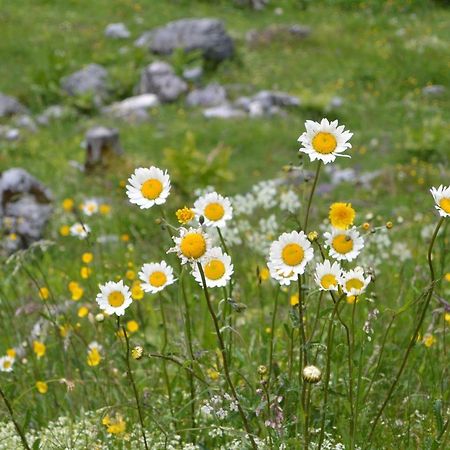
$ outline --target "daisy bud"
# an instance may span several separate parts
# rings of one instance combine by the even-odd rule
[[[388,221],[385,226],[386,226],[387,229],[392,229],[393,225],[394,224],[390,221]]]
[[[204,224],[205,220],[204,216],[202,215],[200,215],[199,220],[199,224],[202,225]]]
[[[318,233],[316,231],[312,231],[310,232],[309,232],[307,236],[309,241],[313,242],[314,241],[318,238]]]
[[[365,222],[362,226],[363,229],[367,231],[368,229],[369,231],[370,226],[371,225],[367,222]]]
[[[318,383],[321,379],[322,374],[320,370],[315,366],[311,365],[307,365],[303,370],[303,380],[309,383]]]
[[[98,322],[103,322],[105,318],[103,314],[101,313],[100,313],[95,316],[95,320]]]
[[[260,365],[257,370],[258,370],[258,374],[261,376],[264,376],[267,372],[267,367],[263,365]]]
[[[156,218],[155,220],[155,224],[158,225],[160,225],[162,223],[162,219],[160,218]]]
[[[142,346],[138,345],[131,350],[131,354],[132,358],[136,360],[140,360],[142,358],[144,350]]]

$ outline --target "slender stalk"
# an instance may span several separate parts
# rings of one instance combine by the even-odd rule
[[[371,428],[368,438],[368,445],[370,443],[379,420],[385,408],[390,400],[400,378],[405,368],[411,351],[416,342],[418,334],[423,323],[427,310],[432,298],[435,284],[435,275],[432,260],[432,250],[440,228],[444,221],[445,217],[441,217],[434,231],[428,250],[427,256],[430,273],[430,277],[431,281],[427,297],[426,297],[420,317],[413,332],[399,369],[389,390],[383,403],[376,415]]]
[[[310,210],[311,205],[312,201],[315,191],[319,176],[322,163],[321,161],[318,161],[317,167],[313,184],[310,194],[307,207],[304,225],[303,229],[306,233],[307,228]]]
[[[332,348],[334,332],[334,319],[341,300],[342,300],[343,296],[342,296],[335,302],[334,307],[330,320],[328,328],[327,339],[326,369],[324,384],[324,392],[322,410],[321,426],[320,431],[319,439],[318,450],[321,450],[324,438],[325,423],[326,417],[326,412],[328,400],[329,383],[330,379],[331,369],[331,360]]]
[[[137,389],[132,372],[130,362],[130,349],[129,340],[126,329],[123,325],[122,330],[125,339],[126,345],[126,359],[125,357],[127,368],[127,372],[130,382],[132,386],[136,404],[138,412],[139,419],[141,427],[141,431],[144,442],[145,449],[149,450],[146,437],[143,416],[139,399],[139,395]],[[120,329],[120,317],[118,316],[117,321],[118,328]]]
[[[349,350],[352,358],[353,357],[355,345],[355,316],[357,300],[357,297],[355,297],[354,302],[352,306],[351,327],[351,347]],[[354,449],[355,440],[356,416],[355,412],[356,406],[355,404],[353,407],[353,416],[350,425],[351,425],[350,432],[350,450]],[[353,391],[352,396],[353,398]]]
[[[273,362],[273,356],[274,338],[275,328],[276,318],[278,306],[278,301],[279,297],[280,287],[278,287],[275,297],[274,307],[272,315],[271,332],[270,338],[269,357],[269,362],[268,366],[269,366],[268,381],[269,387],[270,385],[271,377]]]
[[[19,425],[14,416],[13,410],[10,403],[0,386],[0,395],[2,398],[8,410],[8,412],[16,430],[21,439],[22,443],[26,450],[31,450],[31,448],[28,443],[26,439],[25,434]]]
[[[220,241],[224,251],[229,255],[230,255],[229,251],[226,244],[221,231],[219,227],[216,228],[219,236]]]
[[[222,357],[225,376],[227,383],[235,401],[248,437],[254,450],[257,450],[257,446],[253,437],[246,417],[239,400],[233,383],[230,376],[227,360],[225,347],[222,335],[220,329],[217,317],[212,306],[206,282],[206,280],[202,265],[197,262],[197,266],[201,275],[203,291],[209,312],[213,321]]]

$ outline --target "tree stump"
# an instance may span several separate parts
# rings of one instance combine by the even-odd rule
[[[117,129],[109,128],[99,126],[90,129],[86,134],[86,154],[85,169],[90,170],[97,166],[104,165],[111,156],[124,154],[120,142],[119,133]]]

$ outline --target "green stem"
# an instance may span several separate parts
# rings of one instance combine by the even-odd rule
[[[432,250],[440,228],[444,221],[445,217],[442,216],[436,227],[429,246],[427,256],[430,273],[431,282],[422,312],[414,330],[413,334],[410,340],[399,369],[382,405],[376,415],[371,428],[368,438],[368,443],[370,443],[379,420],[385,408],[390,400],[398,382],[404,370],[411,351],[416,342],[418,334],[423,323],[427,310],[432,298],[435,282],[435,275],[432,260]]]
[[[312,188],[310,194],[308,202],[303,230],[306,232],[307,230],[308,221],[309,217],[310,209],[318,180],[321,167],[322,163],[321,161],[318,161],[318,163]]]
[[[233,383],[230,376],[227,360],[225,347],[222,335],[220,329],[217,317],[212,306],[206,282],[206,280],[202,265],[198,262],[197,264],[201,277],[203,290],[208,309],[213,322],[221,353],[223,362],[223,366],[226,380],[233,397],[236,402],[238,409],[240,415],[248,437],[254,450],[257,450],[257,446],[253,437],[246,417],[239,400]]]
[[[271,376],[273,363],[273,353],[274,341],[275,327],[277,311],[278,307],[278,303],[280,288],[280,286],[279,286],[276,293],[275,298],[274,307],[272,316],[271,331],[270,339],[269,356],[269,364],[268,383],[270,387]]]

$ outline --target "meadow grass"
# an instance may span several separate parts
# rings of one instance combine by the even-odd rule
[[[449,9],[436,2],[279,2],[258,13],[225,1],[106,1],[32,2],[20,0],[2,4],[0,11],[0,59],[0,91],[16,96],[36,114],[49,104],[64,103],[73,109],[69,116],[11,143],[0,142],[0,169],[23,166],[52,189],[57,200],[44,242],[2,264],[0,354],[16,348],[14,372],[1,374],[1,386],[19,427],[32,448],[144,448],[142,428],[151,448],[244,448],[244,427],[229,385],[231,381],[253,434],[268,448],[318,448],[323,423],[327,448],[449,448],[448,317],[448,218],[442,225],[433,247],[434,292],[431,296],[427,251],[438,219],[429,187],[449,184]],[[200,111],[187,109],[182,101],[156,109],[147,123],[132,126],[103,117],[84,99],[67,99],[59,88],[59,78],[91,62],[103,63],[113,77],[114,100],[130,96],[141,68],[157,58],[144,51],[103,37],[104,28],[109,22],[125,21],[134,38],[147,29],[178,18],[211,16],[223,19],[237,44],[237,58],[206,71],[206,80],[227,84],[234,96],[264,89],[279,89],[301,97],[302,106],[284,116],[238,120],[204,120]],[[334,201],[351,202],[357,213],[356,224],[370,223],[364,252],[358,262],[373,276],[367,292],[354,307],[342,299],[337,309],[328,293],[320,294],[311,277],[312,263],[300,293],[303,309],[291,304],[299,290],[296,282],[284,289],[265,277],[268,246],[280,233],[303,227],[316,166],[304,155],[299,157],[297,140],[305,121],[324,118],[337,119],[354,133],[352,159],[342,158],[322,171],[306,231],[328,231],[328,208]],[[177,225],[175,211],[198,198],[194,191],[212,185],[223,195],[265,192],[267,184],[252,187],[258,182],[276,177],[286,180],[266,197],[275,201],[275,208],[261,203],[232,219],[240,241],[224,233],[235,269],[233,293],[213,288],[208,293],[221,330],[217,334],[203,291],[174,255],[165,255]],[[135,299],[119,325],[113,316],[101,319],[95,299],[100,284],[119,279],[136,286],[137,274],[144,263],[163,259],[174,267],[178,281],[158,294]],[[173,187],[168,203],[144,212],[128,202],[123,185],[136,167],[155,165],[170,171]],[[119,127],[126,155],[91,173],[80,172],[74,163],[84,162],[83,135],[90,126],[99,123]],[[298,22],[312,27],[312,35],[305,40],[281,39],[264,46],[249,47],[244,36],[249,29]],[[417,341],[374,433],[370,435],[373,421],[393,383],[412,336]],[[20,448],[20,439],[3,404],[0,448]],[[61,235],[61,229],[81,219],[93,229],[87,240]],[[310,385],[301,379],[305,357],[322,371],[322,382]],[[292,214],[278,207],[285,190],[292,189],[303,205]],[[91,197],[111,208],[91,217],[84,217],[78,207]],[[447,92],[438,97],[423,96],[422,87],[431,84],[447,85]],[[204,158],[218,147],[222,156],[210,172],[204,172]],[[345,182],[332,186],[332,174],[338,170],[357,169]],[[137,361],[127,354],[127,339],[132,347],[142,346],[145,356]],[[180,71],[189,58],[184,54],[166,58]],[[333,110],[327,107],[335,95],[344,98],[343,106]],[[417,337],[414,332],[429,294],[429,304]],[[100,343],[98,366],[88,344]],[[45,342],[45,354],[39,357],[32,341]],[[359,174],[378,172],[372,182],[363,182]],[[36,381],[46,382],[48,390],[40,394]],[[75,206],[64,209],[62,200],[72,198]],[[93,253],[92,262],[82,262],[84,253]],[[219,333],[225,342],[225,354],[220,351]],[[77,282],[79,299],[68,283]],[[223,363],[228,356],[230,381]],[[283,15],[273,14],[276,6],[283,8]],[[321,253],[314,243],[317,262]]]

